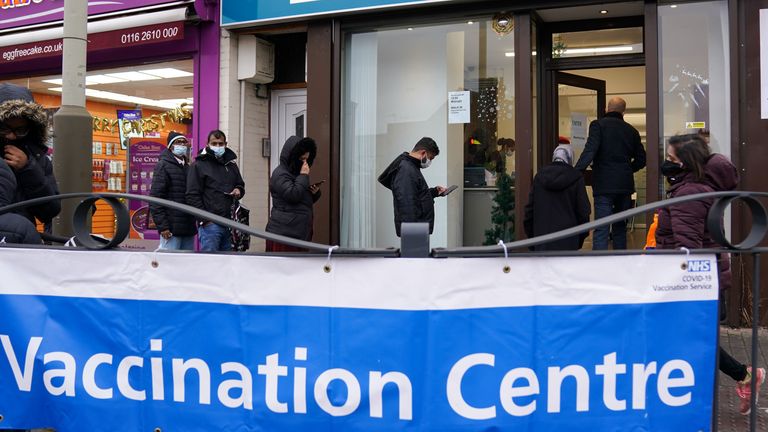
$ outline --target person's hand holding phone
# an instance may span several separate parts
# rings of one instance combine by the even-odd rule
[[[320,187],[325,181],[326,180],[321,180],[321,181],[311,184],[309,190],[310,188],[310,192],[313,194],[317,193],[319,191]]]

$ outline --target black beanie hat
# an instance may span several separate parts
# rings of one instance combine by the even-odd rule
[[[167,138],[167,146],[170,147],[174,141],[175,141],[182,138],[187,140],[186,136],[180,133],[173,131],[171,132],[170,132]]]

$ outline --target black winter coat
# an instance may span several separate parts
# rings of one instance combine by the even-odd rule
[[[0,215],[0,241],[11,243],[40,244],[41,240],[32,222],[18,214],[9,213]],[[11,169],[4,160],[0,159],[0,207],[4,207],[13,203],[14,198],[17,187],[15,176]]]
[[[639,133],[635,128],[623,120],[622,114],[614,112],[607,112],[603,118],[591,122],[586,146],[575,167],[578,171],[584,171],[591,163],[593,168],[593,178],[592,183],[594,195],[613,194],[632,194],[635,190],[633,173],[645,167],[646,161],[646,152],[642,145]]]
[[[234,161],[237,157],[233,151],[227,148],[222,158],[216,158],[206,147],[200,153],[190,168],[188,173],[186,195],[187,203],[195,207],[226,218],[231,218],[231,208],[234,199],[230,194],[236,187],[240,190],[241,198],[245,195],[244,182],[237,166]],[[199,220],[200,224],[207,221]]]
[[[393,197],[395,232],[399,238],[401,234],[401,223],[406,222],[428,222],[430,235],[433,231],[434,225],[434,199],[438,194],[436,188],[429,188],[421,172],[421,161],[405,152],[395,159],[377,179],[381,184],[392,191]]]
[[[154,169],[153,178],[150,191],[150,196],[165,199],[186,205],[186,188],[189,166],[186,162],[180,163],[168,148],[162,151],[159,160]],[[149,205],[150,214],[159,233],[168,229],[175,236],[191,236],[197,232],[194,217],[186,213],[154,204]]]
[[[51,162],[47,155],[48,149],[45,144],[48,136],[47,116],[43,107],[35,102],[31,93],[28,89],[20,86],[5,83],[0,85],[0,123],[12,118],[23,118],[29,122],[29,134],[22,138],[11,141],[0,136],[0,159],[5,154],[5,145],[12,145],[24,151],[28,158],[27,165],[14,173],[16,178],[16,186],[13,202],[19,202],[54,195],[59,193]],[[16,212],[33,222],[35,218],[46,223],[51,221],[61,210],[60,201],[52,201],[32,207],[27,207]]]
[[[588,222],[591,211],[584,180],[582,173],[566,163],[557,161],[541,169],[534,178],[528,202],[525,208],[524,227],[526,235],[530,238],[555,232],[576,226]],[[579,250],[588,234],[583,234],[552,242],[535,246],[533,249],[537,251],[552,250]]]
[[[272,199],[272,207],[266,228],[267,232],[307,241],[312,240],[313,204],[322,196],[320,191],[314,194],[310,193],[310,183],[308,175],[297,173],[297,167],[300,172],[301,164],[299,158],[304,154],[310,151],[310,157],[314,159],[310,148],[305,148],[300,138],[293,136],[288,139],[281,150],[280,163],[273,172],[270,181],[270,192]]]

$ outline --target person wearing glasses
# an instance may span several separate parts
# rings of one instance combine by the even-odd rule
[[[43,107],[35,102],[31,92],[23,87],[7,83],[0,83],[0,154],[4,162],[12,170],[16,183],[12,203],[59,194],[51,160],[48,155],[48,148],[46,144],[48,132],[46,115]],[[34,224],[35,218],[49,227],[52,220],[61,210],[60,202],[56,200],[21,209],[16,212]]]
[[[177,132],[170,132],[167,139],[167,148],[162,151],[158,163],[155,165],[150,192],[150,196],[164,199],[187,205],[186,194],[187,179],[189,168],[189,153],[191,145],[186,136]],[[149,204],[149,212],[160,235],[160,249],[177,250],[194,250],[194,237],[197,231],[194,217],[184,212],[169,208],[156,204]]]

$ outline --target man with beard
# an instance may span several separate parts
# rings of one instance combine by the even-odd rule
[[[26,88],[3,82],[0,86],[0,156],[14,174],[16,185],[12,203],[59,194],[51,160],[48,156],[48,149],[45,143],[47,139],[47,119],[43,107],[35,103],[31,92]],[[51,221],[60,211],[60,201],[50,201],[45,203],[20,209],[16,212],[33,223],[36,219],[49,226]]]

